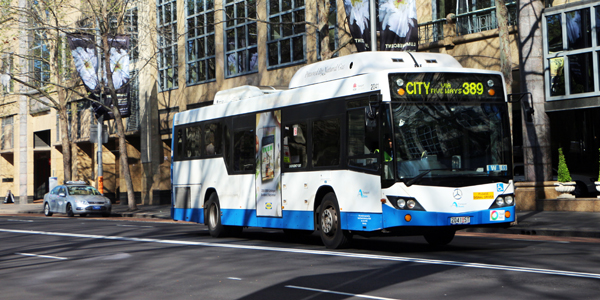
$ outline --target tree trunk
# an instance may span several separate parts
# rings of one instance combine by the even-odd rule
[[[505,0],[496,0],[496,13],[498,25],[499,33],[500,56],[500,60],[501,72],[503,73],[506,83],[506,88],[507,94],[512,94],[512,84],[513,80],[512,73],[512,61],[510,45],[510,39],[508,27],[508,11],[505,4]]]

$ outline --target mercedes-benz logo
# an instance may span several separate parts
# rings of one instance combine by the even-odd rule
[[[461,190],[459,189],[455,189],[453,192],[453,196],[456,200],[460,200],[462,198],[462,194],[463,194]]]

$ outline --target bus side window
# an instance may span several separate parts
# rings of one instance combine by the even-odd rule
[[[237,130],[234,132],[233,157],[233,170],[238,172],[243,171],[254,171],[255,156],[256,140],[256,136],[253,130]]]
[[[295,124],[291,124],[284,126],[283,149],[284,168],[294,169],[301,168],[305,168],[307,165],[307,142],[306,137],[307,131],[307,127],[306,123],[299,123]]]
[[[222,144],[221,123],[213,123],[211,124],[206,124],[204,127],[204,150],[205,148],[204,155],[209,156],[222,155]]]
[[[190,158],[196,157],[200,157],[201,153],[201,128],[200,124],[195,126],[189,127],[186,128],[185,157]]]
[[[228,126],[227,125],[223,125],[223,155],[225,163],[229,171],[231,167],[230,164],[231,164],[230,160],[231,156],[231,151],[230,147],[231,143],[231,138]]]
[[[340,143],[341,131],[339,118],[331,118],[333,119],[317,120],[313,122],[313,133],[312,137],[313,143],[312,165],[315,167],[332,166],[338,166],[340,163]]]
[[[181,128],[177,130],[176,144],[175,147],[176,151],[175,156],[175,160],[179,160],[183,158],[184,151],[183,136],[183,131]]]
[[[377,127],[368,127],[366,124],[364,109],[360,108],[361,109],[355,109],[348,112],[348,162],[350,166],[375,170],[378,170],[378,136]]]

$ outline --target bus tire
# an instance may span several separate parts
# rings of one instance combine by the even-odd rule
[[[349,245],[351,238],[351,234],[341,229],[341,222],[340,211],[336,196],[330,192],[323,197],[323,202],[320,206],[318,217],[320,238],[327,249],[335,249],[344,248]]]
[[[225,236],[226,231],[224,227],[221,222],[221,214],[219,202],[217,194],[213,193],[210,197],[205,207],[208,209],[206,223],[208,227],[210,235],[217,238]]]
[[[442,230],[425,234],[424,237],[427,242],[432,246],[443,246],[449,244],[453,239],[455,235],[455,230],[450,229],[448,230]]]

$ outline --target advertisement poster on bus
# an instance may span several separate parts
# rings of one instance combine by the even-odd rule
[[[282,217],[281,177],[281,170],[280,161],[281,145],[280,141],[281,131],[281,111],[272,111],[274,112],[260,113],[256,115],[256,174],[255,178],[256,186],[257,216]]]

